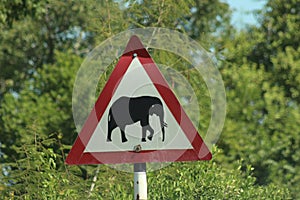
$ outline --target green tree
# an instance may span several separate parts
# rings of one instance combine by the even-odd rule
[[[93,190],[91,190],[92,178],[93,173],[88,173],[86,179],[78,178],[77,174],[81,173],[77,167],[64,166],[62,163],[64,156],[63,152],[64,146],[59,146],[60,152],[56,153],[51,147],[54,143],[59,143],[59,140],[49,138],[40,136],[38,126],[33,125],[26,130],[33,133],[34,137],[29,143],[16,148],[16,152],[22,155],[22,159],[17,160],[15,163],[10,163],[10,168],[16,168],[16,170],[7,169],[8,176],[4,176],[0,175],[0,194],[2,199],[80,199],[88,197],[90,199],[133,199],[133,179],[132,174],[118,172],[103,165],[97,168],[93,168],[89,167],[98,177]],[[287,199],[291,197],[286,189],[270,185],[266,187],[256,186],[255,181],[251,174],[252,169],[251,166],[247,166],[246,172],[241,171],[241,163],[235,161],[233,170],[220,167],[214,160],[209,162],[175,163],[162,170],[148,173],[148,190],[149,198],[154,199],[219,199],[229,198],[232,199],[256,199],[263,196],[266,199]],[[219,150],[215,150],[214,154],[217,157],[222,154]],[[4,167],[2,163],[0,167]]]
[[[116,33],[129,28],[155,26],[170,28],[185,32],[196,40],[205,41],[205,47],[214,50],[217,55],[224,59],[221,66],[228,93],[228,119],[220,146],[224,149],[224,154],[220,152],[214,161],[203,163],[176,163],[161,171],[149,173],[149,185],[153,193],[149,194],[152,199],[176,199],[181,198],[190,199],[201,198],[205,199],[218,198],[254,199],[263,196],[269,199],[285,199],[290,197],[289,192],[282,188],[282,183],[291,188],[297,181],[299,157],[294,152],[298,147],[297,132],[299,113],[297,101],[289,97],[283,87],[277,84],[271,72],[267,70],[264,63],[255,59],[252,48],[262,48],[258,44],[263,41],[264,30],[254,28],[245,33],[239,34],[234,40],[229,25],[229,6],[221,1],[160,1],[111,1],[51,1],[21,1],[28,3],[13,16],[11,11],[19,8],[9,5],[20,5],[17,0],[10,4],[6,0],[1,9],[0,16],[4,23],[5,30],[0,33],[0,71],[1,95],[0,121],[1,163],[0,189],[4,199],[28,199],[32,198],[65,199],[82,199],[89,195],[91,199],[132,199],[132,182],[128,183],[132,175],[117,172],[104,166],[99,167],[99,175],[95,166],[64,166],[64,158],[76,136],[71,110],[71,93],[75,74],[82,60],[79,56],[83,56],[95,44]],[[157,61],[173,66],[188,79],[194,88],[203,83],[200,77],[195,77],[193,70],[186,70],[190,64],[169,53],[149,50]],[[299,51],[293,47],[288,47],[277,52],[278,57],[270,57],[275,66],[284,63],[292,68],[293,73],[297,73],[296,64]],[[94,172],[99,177],[93,192],[89,192]],[[197,97],[202,95],[208,101],[207,91],[201,94],[202,88],[197,93]],[[294,96],[298,85],[287,79],[283,80],[295,87]],[[250,163],[255,167],[253,172],[257,179],[253,178]],[[298,80],[297,76],[292,75],[290,80]],[[98,85],[103,85],[104,77]],[[235,160],[245,160],[238,164]],[[254,183],[265,184],[260,187]],[[209,108],[209,103],[203,106]],[[208,119],[202,123],[208,124]],[[183,64],[176,65],[177,61]]]
[[[62,141],[65,144],[69,144],[75,139],[76,135],[75,128],[72,116],[71,109],[72,89],[75,75],[82,61],[82,59],[74,55],[57,52],[55,59],[56,60],[56,64],[48,64],[37,70],[31,79],[25,81],[23,84],[24,89],[17,93],[6,93],[3,100],[3,106],[0,110],[1,116],[3,123],[3,128],[0,135],[2,146],[1,150],[5,157],[9,155],[8,160],[18,159],[17,154],[13,153],[14,146],[20,146],[35,137],[29,133],[26,128],[30,126],[33,123],[41,127],[41,132],[46,136],[49,134],[57,132],[66,133],[58,137],[63,137]]]
[[[78,194],[86,192],[82,189],[86,187],[86,183],[76,176],[76,170],[71,172],[63,163],[64,161],[64,156],[63,152],[64,148],[59,139],[51,138],[48,136],[39,135],[41,131],[39,125],[33,124],[26,128],[26,133],[33,136],[25,144],[19,145],[14,145],[15,153],[19,155],[19,159],[14,162],[1,164],[0,166],[8,175],[0,175],[0,193],[1,199],[78,199]],[[57,146],[58,151],[56,153],[52,146]]]
[[[260,33],[258,40],[254,47],[249,55],[249,60],[259,64],[269,72],[277,75],[270,77],[272,82],[281,86],[284,87],[285,96],[294,100],[300,102],[299,89],[299,65],[297,65],[299,61],[299,52],[300,36],[298,24],[300,23],[300,3],[296,0],[291,0],[284,2],[277,0],[273,1],[269,1],[266,5],[266,7],[261,13],[261,26],[260,28],[252,30]]]
[[[10,1],[6,0],[2,0],[0,7],[0,25],[3,27],[8,27],[12,26],[13,22],[19,20],[24,17],[28,15],[34,16],[37,11],[37,8],[41,8],[40,4],[38,4],[42,1],[32,0],[28,0],[22,1],[14,0]]]
[[[25,5],[22,12],[19,17],[15,17],[11,26],[4,26],[0,35],[0,86],[0,101],[4,92],[12,89],[17,92],[22,86],[23,81],[30,78],[38,68],[47,63],[53,63],[55,58],[54,54],[55,50],[72,50],[79,55],[87,52],[85,48],[91,48],[89,45],[93,44],[92,39],[86,28],[86,24],[89,14],[87,5],[84,1],[80,2],[76,2],[71,0],[63,1],[49,0],[51,1],[39,1],[38,3],[34,1],[6,1],[0,12],[10,14],[7,20],[9,25],[10,18],[17,14],[19,6]],[[35,14],[30,14],[31,10]]]
[[[220,143],[230,161],[241,158],[254,167],[254,174],[257,178],[257,183],[265,185],[270,183],[274,183],[290,189],[293,193],[293,198],[299,198],[297,191],[297,185],[299,185],[299,158],[300,140],[298,128],[300,124],[299,105],[299,61],[300,57],[299,44],[299,32],[298,28],[299,20],[300,4],[296,1],[269,1],[261,14],[261,25],[258,27],[252,27],[237,35],[233,41],[226,42],[226,50],[224,53],[225,60],[223,62],[222,72],[224,76],[228,99],[228,114],[222,140]]]
[[[125,17],[129,20],[130,28],[157,27],[161,27],[175,29],[185,33],[195,40],[200,40],[202,44],[207,48],[217,48],[218,43],[213,41],[218,40],[219,43],[222,37],[228,36],[232,27],[230,27],[230,16],[231,12],[228,4],[218,0],[209,1],[207,0],[197,0],[179,1],[175,3],[171,0],[157,1],[159,0],[151,1],[134,1],[128,0],[123,2],[128,6],[124,13]]]

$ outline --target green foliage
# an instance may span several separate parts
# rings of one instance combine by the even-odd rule
[[[214,41],[218,38],[226,37],[231,31],[230,20],[230,16],[231,12],[228,4],[221,1],[215,0],[196,0],[194,5],[191,11],[191,13],[187,18],[189,22],[189,26],[185,25],[188,33],[193,39],[200,39],[201,43],[211,47],[217,45]],[[210,43],[205,42],[210,36],[211,38],[211,33],[218,34],[218,37],[213,37],[213,39],[209,40]]]
[[[299,155],[300,143],[299,128],[300,122],[299,97],[298,93],[299,89],[299,62],[300,56],[299,47],[299,32],[296,27],[299,22],[299,14],[300,10],[299,3],[295,1],[282,2],[280,1],[271,1],[267,3],[261,19],[261,27],[253,27],[248,30],[237,35],[233,42],[229,40],[226,44],[226,52],[224,54],[227,59],[222,68],[222,72],[226,87],[228,101],[228,113],[222,139],[219,145],[225,150],[226,158],[230,162],[241,158],[254,167],[254,174],[257,178],[257,183],[264,185],[272,183],[288,187],[292,192],[294,198],[299,198],[298,190],[299,180]]]
[[[88,0],[86,4],[88,13],[90,14],[85,22],[87,25],[87,31],[91,34],[93,38],[98,44],[105,40],[113,35],[117,34],[128,29],[129,25],[128,20],[124,15],[124,10],[129,8],[126,4],[121,1],[107,0]]]
[[[66,166],[63,160],[76,136],[71,110],[72,89],[75,75],[82,61],[79,56],[83,56],[98,43],[112,35],[129,28],[157,26],[179,30],[200,41],[218,57],[218,62],[225,84],[227,96],[227,118],[221,139],[218,144],[219,149],[214,152],[215,160],[207,162],[174,163],[162,170],[148,173],[149,199],[299,199],[298,186],[300,182],[300,136],[299,132],[300,120],[300,87],[299,65],[300,55],[299,41],[300,7],[298,0],[270,0],[262,11],[258,12],[260,25],[237,32],[229,25],[230,11],[227,3],[217,0],[212,1],[202,0],[174,1],[170,0],[138,1],[127,0],[119,1],[108,0],[104,1],[12,0],[2,0],[0,7],[0,95],[0,154],[1,166],[0,185],[1,199],[115,199],[133,199],[132,174],[121,173],[105,166]],[[182,87],[175,87],[181,80],[181,76],[188,80],[200,103],[200,119],[199,132],[204,133],[209,123],[210,98],[207,89],[203,81],[184,59],[170,53],[148,49],[155,61],[169,66],[161,69],[177,96],[190,96],[189,91]],[[113,63],[106,73],[100,78],[98,90],[102,88],[112,69]],[[191,119],[195,116],[195,110],[186,108]],[[173,69],[177,70],[179,76],[173,76]],[[92,181],[94,177],[98,178],[97,182]],[[93,182],[95,186],[91,192]]]
[[[52,0],[48,1],[45,0],[41,1],[5,1],[4,6],[0,10],[4,13],[8,13],[16,18],[11,27],[6,27],[2,29],[0,36],[0,101],[2,97],[2,93],[10,89],[17,91],[22,87],[23,81],[32,77],[36,69],[40,68],[44,64],[56,62],[54,53],[56,50],[61,51],[65,50],[72,51],[78,55],[84,54],[92,43],[90,35],[86,32],[85,22],[89,15],[85,1],[75,1],[71,0],[63,1]],[[36,14],[25,14],[27,10],[31,10]],[[24,12],[24,16],[22,17],[18,17],[18,12]],[[24,5],[23,9],[18,9]]]
[[[299,16],[300,5],[299,1],[295,0],[279,1],[281,0],[271,0],[273,1],[268,1],[264,10],[260,12],[261,16],[260,17],[261,25],[256,31],[260,32],[261,36],[258,40],[250,55],[250,59],[260,63],[264,64],[267,70],[273,70],[271,59],[276,56],[281,51],[285,51],[285,48],[289,46],[295,49],[299,48],[300,38],[299,26],[300,20],[300,14]]]
[[[59,135],[56,137],[63,137],[63,144],[71,144],[77,134],[76,135],[71,109],[72,89],[75,75],[81,63],[82,59],[74,55],[62,53],[56,53],[56,63],[52,65],[44,65],[43,68],[37,70],[31,79],[25,81],[23,84],[24,89],[17,93],[7,93],[4,97],[0,114],[3,124],[2,130],[0,133],[1,143],[3,143],[1,150],[6,155],[15,155],[12,147],[24,144],[34,136],[26,131],[26,127],[34,123],[40,127],[45,136],[50,133],[57,132],[69,133],[67,134]],[[18,159],[13,156],[9,159]]]
[[[167,0],[141,1],[123,0],[127,7],[124,13],[125,17],[130,23],[130,28],[157,27],[161,27],[175,29],[179,31],[187,33],[191,37],[196,40],[200,40],[206,48],[219,48],[220,44],[213,42],[219,38],[227,36],[230,32],[230,10],[228,4],[217,0],[182,0],[174,2],[173,0]],[[220,36],[218,37],[214,37],[215,32]]]
[[[27,129],[27,133],[31,133],[34,137],[31,137],[31,141],[19,146],[15,146],[16,154],[19,154],[19,159],[14,162],[3,164],[0,165],[8,175],[6,176],[0,176],[0,181],[1,185],[4,189],[2,192],[2,199],[71,199],[81,191],[79,179],[67,170],[63,163],[63,156],[62,152],[64,147],[59,145],[59,150],[60,154],[54,152],[54,149],[50,147],[59,142],[52,138],[46,137],[39,135],[40,130],[39,130],[38,126],[32,126]],[[77,184],[76,188],[72,187],[75,183]]]
[[[95,183],[95,187],[91,192],[90,188],[94,174],[89,172],[86,177],[78,176],[81,173],[78,167],[65,166],[63,162],[64,158],[63,150],[65,146],[59,146],[59,151],[57,154],[50,146],[60,141],[49,138],[44,138],[39,135],[39,131],[37,127],[30,127],[27,132],[33,132],[34,138],[31,143],[18,147],[16,152],[23,157],[15,162],[3,165],[0,167],[7,167],[7,172],[10,176],[0,176],[0,188],[2,191],[2,199],[80,199],[88,197],[91,199],[133,199],[133,175],[122,172],[118,172],[105,166],[98,167],[98,169],[91,167],[84,167],[92,169],[98,179]],[[248,165],[245,173],[241,171],[241,163],[235,161],[234,170],[223,169],[215,160],[208,162],[200,162],[174,163],[162,170],[148,173],[148,193],[150,199],[234,199],[256,199],[262,197],[265,199],[288,199],[289,195],[286,189],[279,188],[272,185],[264,187],[254,185],[255,178],[251,175],[253,168]],[[221,152],[217,150],[214,154],[220,154]]]
[[[286,199],[290,197],[286,190],[270,185],[267,187],[263,187],[255,186],[255,178],[251,175],[253,168],[248,165],[244,173],[241,170],[241,163],[235,161],[233,170],[229,170],[225,168],[222,168],[214,161],[209,162],[175,163],[165,169],[152,173],[149,178],[149,184],[150,191],[149,198],[152,199],[261,199],[262,197],[265,199]],[[156,191],[151,190],[152,186]],[[214,155],[218,154],[218,150],[214,154]]]
[[[22,1],[18,0],[3,0],[2,2],[1,0],[0,11],[0,25],[9,26],[11,26],[15,20],[19,20],[25,16],[28,15],[35,15],[37,8],[41,8],[40,1],[36,0],[26,0]]]
[[[158,27],[174,27],[174,23],[179,24],[180,21],[183,20],[185,21],[184,17],[190,14],[190,10],[195,4],[192,0],[184,1],[180,0],[176,4],[172,3],[172,0],[158,1],[134,1],[130,0],[128,1],[124,1],[128,3],[128,10],[127,8],[125,14],[129,19],[131,24],[135,27],[147,27],[151,26]]]

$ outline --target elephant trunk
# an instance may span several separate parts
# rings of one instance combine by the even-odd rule
[[[167,123],[166,123],[163,121],[164,117],[163,113],[159,116],[160,120],[161,127],[162,133],[162,139],[163,143],[165,139],[165,127],[167,127]]]
[[[163,143],[165,139],[165,130],[163,124],[162,126],[162,139]]]

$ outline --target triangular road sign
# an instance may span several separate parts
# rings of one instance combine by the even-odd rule
[[[128,163],[161,162],[188,161],[197,160],[210,160],[212,155],[189,118],[183,109],[173,92],[168,85],[165,79],[137,36],[132,36],[129,41],[124,52],[104,87],[66,159],[66,163],[74,165],[79,164],[105,164]]]

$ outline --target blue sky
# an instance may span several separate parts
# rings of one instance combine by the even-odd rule
[[[258,22],[257,21],[254,14],[252,12],[258,9],[262,9],[266,2],[266,0],[223,0],[223,1],[228,3],[231,7],[232,10],[233,8],[232,22],[236,27],[241,28],[248,24],[255,24]]]

